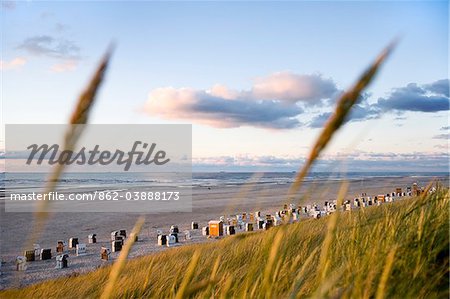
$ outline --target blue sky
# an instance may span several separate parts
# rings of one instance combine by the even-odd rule
[[[401,36],[399,45],[382,70],[350,122],[344,127],[325,153],[324,159],[331,161],[346,158],[351,168],[360,169],[366,165],[372,169],[406,168],[403,163],[414,160],[430,167],[408,166],[412,170],[448,170],[448,2],[442,2],[124,2],[6,2],[2,8],[2,123],[65,123],[78,94],[110,42],[115,41],[117,46],[106,81],[99,95],[92,117],[92,123],[193,123],[193,163],[206,167],[217,164],[219,169],[296,169],[318,134],[322,121],[328,116],[338,93],[349,87],[363,70],[392,39]]]

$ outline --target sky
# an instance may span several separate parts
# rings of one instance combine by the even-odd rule
[[[273,171],[295,171],[303,162],[340,94],[352,85],[361,73],[392,40],[400,38],[397,47],[353,111],[347,123],[334,138],[317,165],[317,170],[334,171],[344,168],[351,171],[448,171],[449,104],[448,71],[448,1],[348,2],[124,2],[85,1],[81,2],[31,1],[3,1],[1,11],[2,134],[0,149],[4,147],[4,124],[54,124],[66,123],[78,95],[88,80],[100,58],[113,41],[116,45],[108,74],[98,96],[90,121],[97,124],[151,124],[184,123],[193,124],[192,149],[194,170]]]

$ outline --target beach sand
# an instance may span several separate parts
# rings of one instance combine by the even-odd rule
[[[139,215],[126,213],[63,213],[53,214],[47,222],[43,233],[37,242],[41,248],[51,248],[53,256],[51,260],[44,261],[28,262],[28,271],[22,272],[15,271],[15,257],[22,254],[27,237],[33,224],[33,213],[5,213],[2,205],[1,230],[1,257],[3,262],[1,270],[0,283],[0,288],[19,287],[58,277],[78,274],[90,271],[113,262],[119,253],[112,253],[110,261],[106,262],[100,260],[100,248],[104,246],[110,248],[110,231],[125,229],[130,233]],[[193,207],[192,213],[178,213],[146,214],[144,227],[139,236],[139,240],[132,249],[129,257],[133,258],[162,250],[169,250],[169,248],[157,246],[157,240],[156,229],[160,229],[167,234],[171,225],[178,225],[181,233],[180,237],[181,245],[202,242],[215,242],[201,235],[201,227],[207,225],[208,220],[217,219],[222,215],[231,215],[244,212],[251,213],[258,211],[270,213],[280,210],[285,202],[289,184],[256,184],[256,185],[208,187],[196,187],[192,189]],[[352,180],[349,184],[347,199],[352,199],[364,192],[371,196],[395,191],[396,186],[404,189],[417,181],[420,186],[424,186],[433,178],[427,177],[378,177],[376,178]],[[324,201],[335,199],[342,182],[338,181],[315,181],[305,183],[298,196],[304,199],[295,203],[302,205],[314,203],[322,205]],[[74,250],[69,252],[69,268],[55,270],[55,251],[57,240],[67,240],[72,237],[78,237],[80,243],[87,243],[87,255],[77,257]],[[191,240],[184,240],[183,231],[190,229],[191,220],[199,223],[199,230],[193,231]],[[93,233],[97,234],[97,244],[88,244],[88,235]],[[448,177],[441,177],[441,181],[448,183]]]

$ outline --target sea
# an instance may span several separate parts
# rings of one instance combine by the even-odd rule
[[[195,172],[191,174],[181,173],[151,173],[121,172],[119,173],[65,173],[59,181],[58,185],[60,189],[98,189],[104,190],[129,189],[138,188],[143,186],[148,187],[158,186],[159,187],[169,186],[201,188],[206,187],[237,186],[250,183],[254,184],[269,185],[277,185],[290,184],[295,180],[296,172]],[[444,172],[348,172],[344,173],[330,172],[312,172],[307,175],[304,181],[320,181],[361,180],[375,178],[400,178],[404,177],[419,178],[448,177],[450,173]],[[2,183],[0,187],[1,194],[6,190],[11,191],[29,190],[32,189],[37,191],[41,189],[47,179],[47,175],[42,173],[0,173],[0,179]]]

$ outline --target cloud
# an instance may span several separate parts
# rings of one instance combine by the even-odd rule
[[[419,85],[415,83],[411,83],[404,87],[393,89],[388,97],[378,99],[376,106],[381,109],[387,111],[391,110],[404,111],[432,112],[445,111],[450,110],[450,102],[448,88],[449,83],[447,79],[434,82],[430,84],[423,85]]]
[[[323,127],[332,114],[331,112],[325,112],[314,117],[308,125],[309,127],[314,128],[319,128]]]
[[[321,103],[321,100],[329,99],[335,96],[338,91],[335,83],[330,79],[325,79],[318,75],[300,75],[287,72],[278,72],[266,77],[257,78],[251,92],[253,97],[259,99],[273,99],[295,103],[301,101],[310,104],[316,105]]]
[[[448,99],[449,95],[449,80],[447,79],[443,79],[434,82],[430,84],[425,85],[425,88],[429,91],[436,94],[446,96]]]
[[[381,153],[360,151],[356,151],[351,153],[339,153],[325,156],[315,163],[313,171],[339,171],[344,164],[347,171],[378,171],[391,173],[393,169],[400,169],[402,171],[424,171],[422,170],[448,172],[448,160],[450,157],[447,151],[441,152],[431,152],[391,153]],[[238,156],[200,157],[193,158],[193,167],[195,171],[217,171],[221,170],[234,171],[289,171],[298,170],[305,160],[304,157],[255,156],[251,155],[236,155]]]
[[[55,17],[55,14],[53,12],[47,11],[45,11],[40,14],[40,18],[46,20],[44,19],[49,19]]]
[[[405,120],[408,118],[403,116],[402,116],[398,116],[393,119],[400,121]]]
[[[338,92],[336,85],[331,79],[325,79],[319,75],[300,75],[287,72],[279,72],[268,76],[257,78],[250,90],[236,91],[222,85],[216,85],[208,90],[198,90],[186,88],[177,89],[169,87],[152,90],[145,105],[145,110],[148,114],[161,116],[168,119],[185,119],[217,127],[230,127],[249,126],[279,129],[288,129],[297,127],[301,125],[297,117],[304,112],[305,107],[323,104],[323,100],[328,100]]]
[[[354,121],[360,121],[377,118],[379,117],[379,110],[373,105],[368,104],[367,99],[368,101],[369,94],[363,94],[359,100],[359,104],[354,105],[351,110],[345,122]],[[311,128],[320,128],[324,126],[326,122],[332,114],[331,112],[325,112],[318,115],[314,116],[308,125]]]
[[[54,58],[63,59],[70,59],[75,60],[79,59],[80,48],[73,42],[62,38],[56,38],[51,36],[45,35],[36,36],[25,39],[17,48],[24,50],[31,54],[41,56],[46,56]]]
[[[177,89],[169,87],[152,90],[145,105],[145,110],[148,114],[163,117],[169,119],[182,119],[218,127],[238,127],[243,125],[248,126],[282,129],[288,129],[302,126],[298,117],[306,112],[312,114],[312,120],[306,125],[312,128],[321,128],[331,115],[332,104],[342,91],[338,89],[333,80],[324,78],[320,75],[300,75],[287,72],[278,72],[268,76],[257,78],[250,89],[237,91],[222,85],[216,85],[208,90],[199,90],[188,88]],[[360,121],[379,118],[386,112],[392,112],[397,113],[397,117],[406,111],[430,112],[445,111],[450,109],[450,101],[448,95],[448,79],[421,85],[412,83],[404,87],[394,88],[387,97],[378,99],[375,103],[369,104],[370,94],[363,94],[357,105],[353,107],[346,121]],[[314,107],[320,107],[320,113],[312,112]]]
[[[15,1],[10,1],[2,0],[1,3],[2,9],[9,10],[14,10],[16,8],[16,4]]]
[[[450,132],[446,132],[448,133],[443,133],[433,136],[433,139],[437,139],[448,140],[450,139]],[[440,131],[448,131],[450,130],[450,126],[445,126],[440,128]]]
[[[239,155],[235,156],[229,156],[207,157],[201,157],[193,158],[193,167],[218,168],[218,167],[227,168],[231,167],[244,168],[250,167],[252,168],[267,167],[284,168],[288,167],[296,169],[299,165],[305,161],[305,159],[300,157],[280,157],[269,155],[262,156],[246,155]]]
[[[17,69],[22,67],[26,64],[27,60],[26,59],[21,57],[17,57],[9,61],[1,60],[0,61],[0,69],[3,70],[8,70]]]
[[[443,145],[440,144],[438,145],[434,145],[434,148],[443,149],[448,149],[448,145],[441,144]]]
[[[258,127],[282,129],[298,127],[301,123],[295,118],[304,111],[300,107],[293,105],[287,105],[279,101],[267,100],[258,101],[242,99],[229,99],[211,94],[210,92],[185,88],[180,89],[170,88],[159,88],[154,90],[149,94],[149,98],[145,106],[145,111],[151,115],[158,115],[168,119],[179,119],[194,120],[200,123],[206,124],[217,127],[222,127],[227,128],[248,125]]]
[[[445,134],[440,134],[433,136],[433,139],[442,139],[446,140],[450,139],[450,133],[443,133]]]
[[[56,32],[61,33],[62,33],[69,30],[70,27],[68,25],[58,22],[55,24],[55,28]]]
[[[381,117],[382,113],[387,111],[396,112],[400,114],[405,111],[432,112],[445,111],[450,109],[449,89],[449,80],[443,79],[434,82],[430,84],[419,85],[415,83],[408,84],[406,87],[394,88],[387,98],[379,98],[375,104],[368,104],[369,94],[364,94],[358,104],[353,107],[347,121],[361,121],[369,119],[373,119]],[[328,118],[331,116],[331,112],[325,112],[314,117],[308,125],[312,128],[319,128],[323,126]],[[395,120],[402,120],[398,115]]]
[[[445,111],[450,109],[450,101],[448,95],[449,80],[445,79],[436,81],[430,84],[419,85],[415,83],[411,83],[405,87],[397,88],[393,89],[388,98],[379,98],[375,104],[368,104],[368,94],[364,94],[359,104],[355,105],[352,109],[348,118],[346,121],[363,121],[363,120],[379,118],[383,111],[395,111],[399,113],[406,111],[431,112]],[[322,127],[331,115],[331,112],[325,112],[313,117],[308,125],[312,128],[318,128]],[[397,116],[395,120],[400,120],[405,119]]]
[[[50,69],[52,72],[56,72],[56,73],[72,71],[76,69],[77,65],[77,61],[73,60],[68,60],[61,63],[54,64]]]

